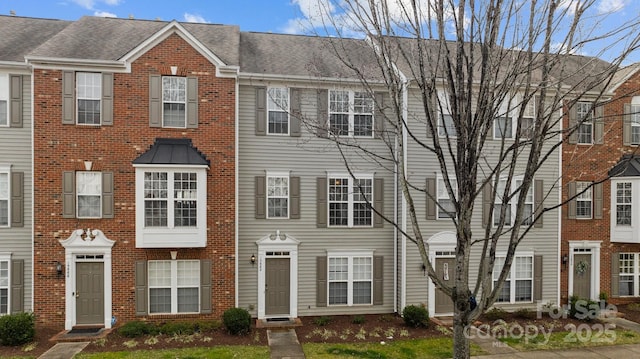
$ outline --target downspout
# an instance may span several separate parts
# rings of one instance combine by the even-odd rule
[[[561,253],[563,240],[562,235],[562,211],[561,209],[557,211],[557,231],[558,235],[557,258],[557,262],[560,267],[558,271],[556,289],[557,287],[557,294],[556,303],[561,304],[560,300],[562,291],[561,282],[562,268],[563,264],[561,264]],[[558,180],[558,203],[562,203],[562,190],[563,186],[562,179],[563,173],[562,169],[563,165],[563,141],[561,141],[559,148],[559,153],[558,157],[559,161],[558,168],[559,173]],[[563,134],[563,121],[559,121],[560,123],[560,130]],[[559,118],[564,118],[564,112],[561,108],[561,117]],[[567,287],[569,278],[567,274]],[[565,270],[569,269],[568,264]],[[541,103],[544,103],[544,99],[542,99]]]
[[[235,142],[235,192],[234,229],[235,233],[234,237],[235,245],[235,274],[234,278],[235,284],[235,307],[239,307],[239,271],[238,273],[239,265],[239,231],[238,233],[239,225],[239,212],[238,208],[239,202],[239,131],[239,80],[236,74],[235,81],[235,130],[235,134],[234,138]]]

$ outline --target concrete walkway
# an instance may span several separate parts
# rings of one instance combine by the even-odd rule
[[[270,348],[270,359],[304,359],[305,356],[294,329],[285,329],[279,330],[275,329],[267,330],[268,343]]]
[[[39,359],[70,359],[83,350],[90,342],[64,342],[62,343],[58,343],[51,348],[40,356]]]

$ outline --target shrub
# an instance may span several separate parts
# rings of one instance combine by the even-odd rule
[[[158,328],[154,325],[146,322],[140,321],[131,321],[126,323],[118,329],[118,334],[130,338],[134,338],[149,334],[154,335],[159,332]]]
[[[217,320],[202,320],[195,323],[195,329],[199,332],[203,333],[210,332],[217,330],[222,327],[222,325],[221,321]]]
[[[581,298],[575,295],[570,297],[569,304],[570,302],[569,316],[575,319],[585,321],[590,321],[598,316],[600,307],[598,302],[594,301],[590,299]]]
[[[320,316],[322,317],[318,317],[313,320],[313,323],[318,326],[325,326],[329,324],[332,320],[332,318],[328,316]]]
[[[251,321],[251,317],[249,313],[246,309],[240,308],[233,308],[226,310],[223,314],[223,323],[225,327],[231,334],[236,335],[243,335],[249,333],[250,329]]]
[[[35,335],[35,317],[33,313],[22,312],[17,314],[5,315],[0,317],[0,344],[7,346],[15,346],[27,343],[33,340]]]
[[[193,323],[185,322],[167,322],[160,327],[160,333],[167,335],[191,335],[195,333],[195,327]]]
[[[507,312],[506,311],[502,309],[497,307],[493,307],[493,308],[485,312],[484,315],[485,318],[490,321],[494,321],[499,319],[503,319],[507,316]]]
[[[364,316],[362,315],[355,315],[357,316],[353,316],[351,321],[353,325],[354,324],[364,324],[366,320]]]
[[[404,308],[402,313],[405,324],[408,326],[416,328],[419,327],[428,327],[429,317],[427,309],[423,306],[409,305]]]
[[[535,319],[537,314],[536,312],[530,309],[526,308],[522,308],[513,312],[514,316],[520,319],[531,320]]]

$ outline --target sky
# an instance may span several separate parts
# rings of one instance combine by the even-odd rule
[[[132,17],[138,19],[209,23],[239,26],[241,31],[247,31],[298,34],[308,34],[317,31],[323,33],[313,7],[318,0],[138,0],[0,0],[0,15],[8,15],[13,11],[17,16],[71,20],[76,20],[85,15],[125,18]],[[576,2],[584,1],[594,1],[587,18],[600,15],[602,20],[595,26],[590,25],[579,31],[587,33],[593,30],[601,32],[628,21],[640,22],[640,0],[560,0],[560,9],[567,9],[569,16],[573,15]],[[574,52],[589,56],[597,56],[612,62],[613,58],[603,58],[616,51],[600,51],[608,45],[602,42],[587,44]],[[640,62],[640,51],[635,51],[624,64]],[[517,3],[527,4],[529,0],[513,0]],[[408,0],[388,0],[389,4]],[[331,11],[339,15],[340,10],[333,7]],[[422,4],[434,0],[417,0]],[[314,31],[309,24],[319,25]],[[359,34],[347,33],[352,37]],[[640,27],[634,30],[640,34]]]

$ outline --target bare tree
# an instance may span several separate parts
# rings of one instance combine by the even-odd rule
[[[570,125],[562,127],[563,115],[580,99],[596,102],[603,100],[613,76],[626,56],[639,45],[637,22],[598,32],[605,14],[596,13],[595,0],[470,0],[405,0],[352,0],[332,1],[318,1],[317,12],[328,35],[328,44],[371,94],[384,88],[387,100],[374,102],[376,108],[384,117],[388,153],[371,153],[355,139],[342,136],[339,129],[328,127],[328,137],[338,146],[349,169],[349,152],[357,152],[373,161],[394,164],[386,167],[396,173],[409,221],[406,229],[395,218],[385,218],[416,245],[429,277],[454,302],[454,358],[468,358],[470,353],[464,328],[495,302],[509,273],[518,246],[546,211],[557,210],[559,178],[543,192],[545,206],[533,207],[529,198],[536,176],[551,159],[557,161],[561,144],[576,133],[585,121],[599,121],[586,115]],[[423,234],[423,223],[416,214],[416,197],[426,195],[442,211],[448,212],[456,235],[455,272],[452,286],[436,275]],[[409,148],[436,159],[450,202],[446,209],[424,185],[424,178],[416,180],[409,175],[406,155]],[[353,51],[354,42],[344,40],[354,33],[365,35],[369,50]],[[599,45],[602,51],[592,56],[579,56],[584,46]],[[503,265],[493,274],[498,249],[506,252]],[[480,270],[472,271],[470,267],[472,252],[480,256]],[[483,208],[483,231],[471,219]],[[407,109],[407,98],[412,98],[417,105]],[[608,61],[598,59],[606,52]]]

